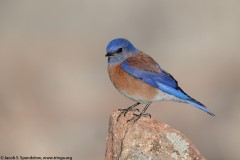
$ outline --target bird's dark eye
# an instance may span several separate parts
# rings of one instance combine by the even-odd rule
[[[121,53],[122,52],[122,48],[120,48],[115,52],[117,53]]]

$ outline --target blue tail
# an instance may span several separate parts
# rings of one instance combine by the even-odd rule
[[[174,88],[172,88],[163,84],[157,83],[159,85],[159,89],[160,89],[165,92],[169,94],[173,95],[181,99],[187,103],[192,105],[206,112],[212,116],[215,116],[212,112],[208,111],[208,109],[202,104],[196,100],[192,98],[183,91],[180,87]]]
[[[192,98],[188,100],[185,101],[188,103],[206,112],[212,116],[214,116],[216,115],[209,111],[208,110],[204,105]]]
[[[179,98],[185,102],[194,106],[206,112],[212,116],[215,116],[212,112],[208,111],[208,109],[202,104],[196,100],[192,98],[188,95],[179,87],[173,88],[168,86],[161,83],[156,82],[158,83],[157,84],[160,90],[161,90],[167,93],[175,96]]]

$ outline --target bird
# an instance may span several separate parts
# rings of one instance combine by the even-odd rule
[[[117,38],[112,40],[107,44],[106,51],[106,55],[105,55],[108,59],[108,72],[110,79],[117,90],[123,95],[132,100],[136,102],[129,107],[124,109],[119,109],[121,112],[117,118],[117,122],[121,115],[126,115],[128,111],[140,111],[134,107],[141,104],[145,105],[144,109],[138,114],[134,113],[134,117],[127,121],[132,121],[136,122],[141,116],[148,116],[151,118],[150,114],[146,113],[146,111],[151,104],[155,102],[166,101],[171,101],[185,103],[189,104],[196,107],[212,116],[215,116],[214,113],[210,112],[203,104],[191,97],[187,94],[179,87],[178,83],[173,76],[160,67],[158,63],[151,57],[145,53],[138,49],[128,40],[124,38]]]

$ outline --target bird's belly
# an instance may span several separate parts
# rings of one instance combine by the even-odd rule
[[[158,94],[159,90],[132,76],[126,72],[121,68],[120,64],[116,64],[118,65],[110,65],[108,66],[108,70],[110,78],[114,85],[119,91],[121,93],[125,96],[135,101],[137,101],[141,103],[148,103],[156,101],[159,101],[155,98]],[[158,99],[160,98],[158,97],[157,97]]]
[[[180,102],[184,102],[184,101],[177,97],[173,95],[167,93],[160,90],[158,90],[158,93],[155,97],[154,101],[164,101],[162,100],[167,101],[173,101]]]

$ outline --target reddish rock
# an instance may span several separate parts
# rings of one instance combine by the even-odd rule
[[[173,128],[168,125],[146,117],[142,117],[135,123],[131,122],[127,122],[127,120],[131,119],[133,112],[128,112],[125,118],[124,116],[120,117],[119,121],[117,123],[117,117],[120,113],[119,111],[115,111],[110,117],[109,124],[108,136],[107,138],[105,160],[140,160],[138,159],[145,160],[205,160],[196,147],[192,144],[190,140],[184,136],[181,132]]]

